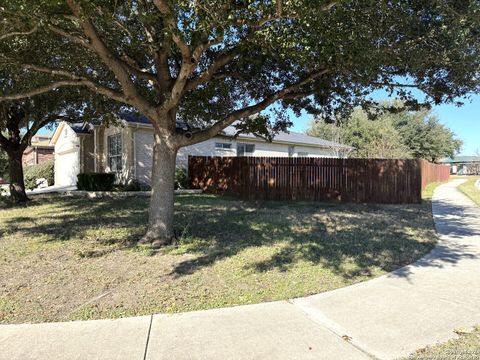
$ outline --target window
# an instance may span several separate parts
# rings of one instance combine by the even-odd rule
[[[288,155],[289,157],[293,157],[294,156],[295,148],[294,146],[289,146],[288,149]]]
[[[237,156],[252,156],[255,150],[255,145],[253,144],[246,144],[241,143],[237,144]]]
[[[224,150],[231,149],[231,144],[229,143],[220,143],[216,142],[215,144],[215,148],[217,149]]]
[[[121,134],[115,134],[117,135],[108,136],[108,161],[109,167],[111,172],[120,172],[122,169],[122,145]]]
[[[298,152],[298,157],[308,157],[309,155],[309,153],[307,152]]]

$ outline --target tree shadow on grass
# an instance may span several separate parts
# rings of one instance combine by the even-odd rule
[[[27,236],[40,237],[46,242],[67,241],[74,239],[89,241],[102,245],[117,245],[119,249],[133,247],[138,239],[138,235],[144,231],[145,224],[142,222],[146,215],[146,199],[129,199],[128,203],[121,199],[93,199],[73,198],[57,196],[36,196],[34,200],[22,209],[22,216],[16,216],[6,220],[4,225],[0,229],[0,233],[20,231]],[[92,251],[93,256],[99,256],[103,251]]]
[[[223,260],[240,255],[243,250],[251,249],[258,250],[259,257],[245,263],[244,270],[259,273],[271,271],[286,271],[302,263],[321,266],[347,279],[370,275],[375,270],[392,271],[403,267],[427,253],[433,248],[436,237],[433,228],[429,205],[394,205],[263,202],[246,202],[228,198],[203,195],[187,195],[176,197],[176,232],[181,235],[177,247],[166,248],[159,253],[180,252],[192,255],[188,259],[177,262],[170,274],[175,277],[189,275]],[[4,226],[9,231],[15,229],[32,236],[43,236],[46,241],[68,241],[73,238],[92,242],[91,250],[87,245],[85,256],[102,256],[109,252],[102,248],[96,248],[95,244],[110,246],[115,250],[130,249],[145,231],[148,199],[142,198],[92,200],[73,198],[48,197],[37,201],[41,214],[12,217]],[[444,248],[444,255],[452,264],[469,255],[461,249]],[[409,272],[399,269],[398,275],[409,276]],[[264,247],[270,248],[270,253],[261,255]],[[417,266],[432,266],[428,261]]]
[[[427,205],[382,205],[266,202],[268,203],[242,203],[244,207],[236,210],[226,210],[221,223],[207,227],[208,232],[202,228],[211,216],[207,211],[199,220],[193,219],[191,238],[212,237],[211,242],[200,242],[198,247],[192,247],[191,251],[199,253],[198,257],[181,262],[172,270],[172,275],[179,276],[191,274],[218,261],[231,257],[250,247],[277,246],[277,251],[267,259],[260,259],[256,262],[245,265],[246,270],[257,272],[266,272],[271,270],[286,271],[302,262],[322,266],[346,278],[371,275],[372,269],[379,268],[385,271],[392,271],[412,262],[430,251],[433,247],[436,238],[433,229],[431,215]]]

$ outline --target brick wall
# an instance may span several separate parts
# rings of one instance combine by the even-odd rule
[[[42,163],[46,161],[54,159],[54,148],[44,148],[32,147],[28,147],[24,152],[22,161],[24,165],[28,166],[29,165],[33,165]]]

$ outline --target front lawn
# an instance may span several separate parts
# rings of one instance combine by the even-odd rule
[[[468,176],[467,181],[460,185],[459,188],[463,193],[473,200],[476,204],[480,205],[480,189],[476,187],[475,186],[476,180],[477,182],[480,178],[479,176]]]
[[[25,208],[0,209],[0,323],[38,322],[117,317],[164,312],[175,312],[292,298],[334,289],[375,277],[412,262],[431,250],[436,240],[429,203],[418,205],[380,205],[270,202],[256,203],[205,195],[185,195],[176,197],[176,212],[178,244],[156,252],[147,247],[136,246],[135,242],[145,231],[148,199],[142,198],[92,200],[66,197],[38,196]]]

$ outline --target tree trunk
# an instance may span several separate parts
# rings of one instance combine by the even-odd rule
[[[24,177],[22,163],[22,151],[15,150],[13,151],[7,151],[9,163],[10,190],[10,198],[13,203],[25,203],[28,199],[25,190]]]
[[[147,232],[140,243],[149,243],[156,247],[160,247],[172,243],[175,237],[173,224],[174,216],[174,197],[175,169],[177,150],[170,147],[162,140],[156,140],[153,151],[152,177],[151,182],[152,192],[149,211],[149,224]]]

